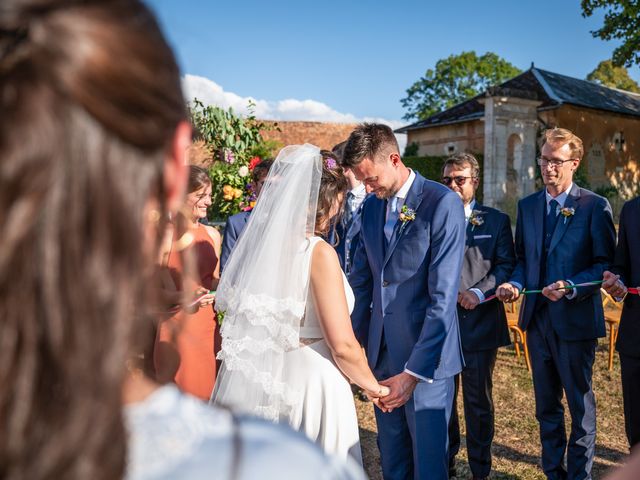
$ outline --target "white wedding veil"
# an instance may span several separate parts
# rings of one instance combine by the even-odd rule
[[[222,347],[218,357],[223,362],[212,396],[212,401],[245,413],[255,414],[275,421],[284,418],[299,399],[296,391],[282,381],[285,352],[299,348],[299,331],[308,293],[310,252],[308,239],[314,232],[319,187],[322,174],[322,158],[317,147],[306,144],[284,147],[271,167],[255,207],[226,264],[216,295],[216,310],[224,313],[221,330]]]

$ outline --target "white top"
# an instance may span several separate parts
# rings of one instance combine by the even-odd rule
[[[125,407],[125,422],[130,435],[127,480],[199,480],[232,479],[231,468],[234,456],[238,451],[234,445],[234,434],[239,435],[240,443],[237,480],[304,479],[320,480],[339,479],[362,479],[363,475],[357,465],[344,463],[334,458],[325,456],[321,450],[302,435],[288,428],[255,418],[243,417],[234,426],[233,417],[227,410],[207,405],[194,397],[183,394],[173,385],[161,387],[143,401]]]
[[[300,329],[300,339],[319,339],[324,338],[315,308],[311,287],[308,292],[305,315],[302,319]],[[351,313],[354,307],[355,299],[353,292],[344,273],[342,273],[343,283],[349,312]],[[311,255],[315,246],[320,242],[325,240],[319,237],[315,236],[310,238],[309,255]]]

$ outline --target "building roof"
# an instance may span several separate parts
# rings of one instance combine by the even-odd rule
[[[492,87],[488,91],[439,113],[433,115],[426,119],[409,125],[396,130],[396,133],[405,133],[409,131],[478,119],[484,117],[484,105],[477,100],[486,96],[501,95],[538,100],[542,102],[538,109],[552,109],[567,104],[627,115],[640,117],[640,95],[630,92],[604,86],[590,81],[577,79],[537,68],[533,66],[530,69],[496,87]]]

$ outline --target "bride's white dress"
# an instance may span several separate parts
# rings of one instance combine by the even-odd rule
[[[353,397],[349,383],[335,364],[321,329],[314,304],[311,289],[309,289],[305,314],[301,322],[300,333],[301,345],[299,349],[290,351],[285,354],[285,364],[283,381],[301,394],[301,402],[293,408],[288,420],[292,427],[301,431],[318,444],[328,453],[344,458],[350,456],[361,464],[362,460],[356,411]],[[354,308],[354,296],[346,278],[342,273],[349,312]],[[311,255],[316,244],[324,240],[318,237],[311,237],[307,254]]]

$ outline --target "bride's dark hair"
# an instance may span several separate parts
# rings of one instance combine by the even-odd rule
[[[316,214],[315,229],[315,234],[327,237],[332,223],[331,212],[336,200],[340,194],[344,195],[348,188],[348,184],[343,169],[338,163],[338,159],[336,155],[330,151],[321,149],[320,153],[322,157],[322,175],[320,184]],[[341,207],[334,221],[339,221],[342,209]]]
[[[178,124],[186,118],[178,66],[150,10],[137,0],[2,0],[0,7],[0,143],[0,459],[0,479],[120,479],[124,473],[127,441],[122,416],[122,390],[132,335],[139,313],[145,310],[150,270],[156,257],[152,246],[145,251],[144,230],[144,207],[152,199],[160,205],[153,218],[161,225],[163,216],[163,170]]]

